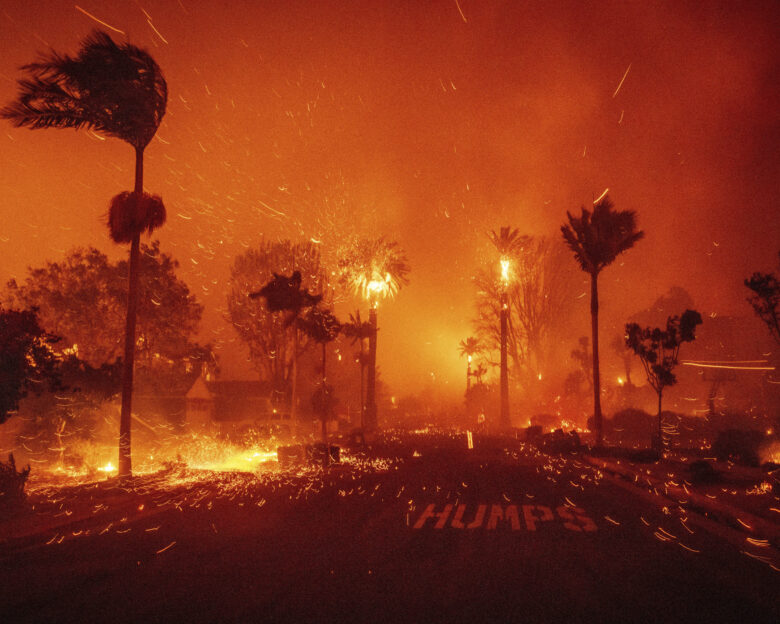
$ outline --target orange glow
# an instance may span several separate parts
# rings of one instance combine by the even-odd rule
[[[95,26],[150,51],[170,82],[168,109],[156,136],[146,149],[144,186],[163,197],[170,219],[155,235],[181,265],[177,272],[203,307],[198,341],[215,345],[224,379],[250,379],[255,374],[224,313],[232,260],[264,238],[316,242],[331,272],[337,263],[336,251],[351,237],[388,235],[406,250],[412,270],[402,303],[382,312],[378,363],[384,381],[398,395],[423,391],[435,369],[438,383],[459,400],[463,373],[455,364],[442,370],[440,351],[419,348],[434,335],[468,336],[474,314],[470,278],[481,262],[508,284],[520,267],[498,266],[484,232],[502,223],[558,242],[565,215],[609,192],[619,209],[634,209],[647,236],[641,247],[619,259],[600,283],[602,327],[622,327],[628,318],[675,284],[687,289],[696,304],[721,316],[750,316],[742,281],[754,270],[772,270],[777,251],[776,229],[767,226],[766,197],[774,197],[774,160],[767,142],[776,124],[773,71],[778,55],[775,6],[763,2],[745,12],[737,2],[715,7],[681,3],[585,3],[573,18],[567,3],[548,3],[544,11],[525,11],[521,2],[413,3],[399,12],[386,2],[345,16],[343,2],[284,3],[270,12],[257,2],[229,12],[216,3],[155,3],[146,15],[136,3],[70,3],[54,0],[42,8],[21,0],[5,0],[0,107],[14,98],[21,67],[49,48],[73,55],[81,39]],[[127,253],[109,242],[102,217],[113,194],[132,188],[133,151],[119,140],[84,131],[18,129],[0,119],[0,222],[0,285],[47,261],[60,261],[70,248],[93,246],[117,260]],[[559,361],[567,364],[572,342],[588,331],[587,295],[573,315],[561,321]],[[615,33],[579,55],[583,32]],[[377,301],[383,298],[386,276],[380,272],[364,284]],[[646,45],[660,26],[674,33],[662,47]],[[512,32],[525,32],[524,46],[517,47]],[[698,227],[667,227],[678,218]],[[605,355],[605,378],[616,378]],[[545,368],[545,383],[558,372]]]

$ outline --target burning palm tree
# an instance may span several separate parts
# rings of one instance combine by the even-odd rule
[[[477,338],[473,337],[469,337],[466,339],[461,341],[459,347],[461,357],[466,356],[467,358],[467,387],[466,392],[470,391],[470,381],[472,376],[471,365],[474,356],[482,352],[482,347]]]
[[[511,426],[511,419],[509,413],[507,339],[509,315],[509,304],[507,294],[508,285],[511,280],[511,256],[521,249],[530,240],[525,236],[521,236],[518,229],[513,230],[508,226],[500,228],[499,233],[492,231],[489,236],[491,241],[498,252],[501,272],[500,307],[500,426],[506,430]]]
[[[377,422],[377,413],[375,392],[376,384],[377,307],[380,299],[393,298],[404,284],[408,283],[407,275],[410,269],[405,254],[395,241],[386,241],[383,236],[377,239],[366,239],[358,240],[346,250],[339,265],[342,283],[369,302],[369,322],[373,328],[369,337],[368,370],[365,425],[369,429],[375,429]]]
[[[22,66],[29,76],[19,81],[20,92],[17,100],[0,110],[0,116],[11,120],[17,127],[42,128],[86,128],[125,141],[133,147],[135,154],[135,180],[133,193],[123,192],[112,199],[108,222],[111,238],[118,243],[130,243],[130,254],[123,379],[119,443],[119,477],[128,477],[132,474],[131,455],[131,417],[136,316],[138,296],[140,234],[145,231],[150,233],[165,222],[165,210],[161,198],[143,193],[143,153],[156,132],[166,111],[167,99],[167,84],[157,63],[146,51],[128,43],[117,44],[105,32],[95,31],[83,41],[79,54],[74,57],[51,52],[37,62]]]

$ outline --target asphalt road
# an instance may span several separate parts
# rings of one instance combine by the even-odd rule
[[[345,467],[299,475],[276,475],[258,480],[250,474],[144,483],[130,492],[105,487],[48,493],[49,500],[37,507],[57,520],[25,536],[0,541],[0,622],[510,622],[780,622],[780,574],[766,562],[777,554],[771,546],[740,544],[709,533],[691,519],[612,482],[574,457],[553,459],[506,443],[487,442],[468,452],[457,440],[413,440],[420,457],[407,456],[385,468]]]

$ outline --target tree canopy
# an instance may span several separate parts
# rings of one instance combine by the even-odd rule
[[[289,276],[297,272],[300,279],[298,286],[312,293],[328,296],[328,284],[325,271],[320,262],[320,254],[317,246],[309,242],[296,244],[286,240],[277,242],[265,241],[235,258],[231,270],[227,319],[234,327],[241,341],[248,347],[251,359],[261,378],[272,383],[276,391],[286,391],[292,370],[294,342],[293,331],[298,331],[297,324],[289,322],[286,314],[272,312],[266,304],[250,297],[279,276]],[[309,347],[309,338],[304,334],[298,344],[298,356]]]
[[[382,297],[394,297],[403,285],[407,284],[410,269],[406,255],[396,241],[388,241],[383,237],[375,239],[367,238],[353,240],[345,249],[339,261],[340,281],[343,286],[366,299],[374,299]]]
[[[641,360],[646,372],[648,381],[655,391],[660,395],[665,387],[673,385],[678,381],[672,370],[678,362],[678,355],[681,344],[695,340],[695,327],[703,323],[701,316],[697,311],[687,310],[680,316],[671,316],[667,319],[666,328],[662,329],[657,327],[641,327],[635,323],[626,324],[626,344]]]
[[[756,272],[749,278],[745,280],[745,286],[753,292],[748,299],[755,312],[767,326],[771,334],[778,343],[780,343],[780,282],[775,274]]]
[[[21,67],[29,76],[19,81],[19,95],[17,100],[0,110],[0,116],[10,119],[15,125],[33,128],[90,128],[100,133],[121,139],[142,150],[155,134],[165,112],[167,101],[167,85],[159,66],[147,52],[129,43],[116,44],[107,33],[95,30],[83,42],[78,55],[74,57],[52,51],[41,56],[40,60]]]
[[[613,262],[619,254],[623,253],[644,237],[644,231],[636,231],[636,215],[634,211],[614,211],[610,197],[606,196],[595,204],[592,212],[582,206],[580,218],[566,212],[569,223],[562,226],[561,230],[566,243],[570,248],[583,271],[596,275],[604,268]]]
[[[38,393],[46,389],[59,387],[60,382],[59,367],[59,358],[54,350],[54,345],[59,342],[59,338],[45,331],[39,323],[35,309],[18,310],[5,309],[0,305],[0,424],[6,421],[10,412],[18,409],[19,401],[31,391]]]
[[[127,292],[128,263],[124,260],[111,263],[106,255],[94,248],[76,248],[60,261],[46,263],[43,267],[31,268],[23,282],[9,281],[5,298],[17,306],[38,308],[41,326],[50,332],[62,337],[64,344],[89,366],[96,367],[113,363],[122,356]],[[210,347],[197,344],[194,340],[202,314],[202,308],[183,281],[176,276],[178,262],[169,255],[160,251],[159,241],[141,247],[141,265],[145,278],[141,284],[139,297],[136,369],[139,387],[145,391],[183,392],[193,376],[199,373],[202,365],[215,366]]]

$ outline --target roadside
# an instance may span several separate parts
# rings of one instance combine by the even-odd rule
[[[604,458],[585,454],[582,458],[589,464],[636,488],[645,491],[743,534],[748,543],[754,546],[780,548],[780,489],[769,472],[760,468],[748,468],[725,462],[710,462],[713,472],[707,472],[705,479],[685,462],[687,458],[671,456],[655,463],[637,463],[622,459]]]

